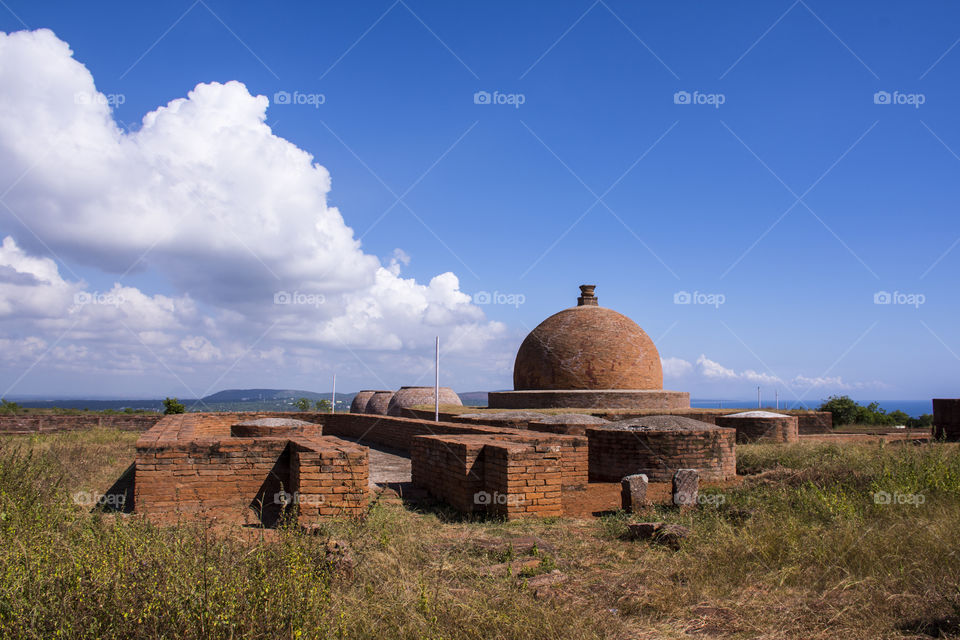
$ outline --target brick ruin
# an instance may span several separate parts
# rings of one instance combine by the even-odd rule
[[[738,443],[764,442],[773,443],[794,443],[799,442],[799,422],[797,416],[793,416],[765,411],[749,411],[719,417],[715,420],[718,426],[735,429]]]
[[[564,516],[564,496],[587,489],[590,482],[615,482],[632,473],[646,473],[653,482],[668,482],[677,468],[697,468],[705,480],[731,478],[735,472],[733,431],[701,423],[698,428],[634,430],[581,420],[565,423],[563,419],[540,422],[536,418],[511,422],[509,426],[347,413],[196,413],[166,416],[140,438],[136,445],[134,510],[162,523],[196,516],[249,525],[273,526],[286,512],[306,526],[324,517],[361,515],[367,508],[371,493],[368,445],[405,454],[410,457],[412,486],[461,513],[509,518]]]

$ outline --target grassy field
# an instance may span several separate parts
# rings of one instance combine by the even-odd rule
[[[955,445],[759,445],[738,447],[739,471],[746,479],[688,514],[661,507],[644,517],[615,514],[599,519],[513,522],[465,521],[444,510],[411,511],[396,503],[376,502],[364,519],[329,522],[311,535],[290,527],[268,532],[193,525],[157,528],[134,517],[95,513],[71,499],[80,492],[101,493],[130,465],[137,435],[108,429],[0,439],[0,636],[7,638],[646,638],[848,638],[957,637],[960,630],[960,452]],[[679,550],[623,539],[628,521],[654,518],[687,525],[693,532]],[[539,585],[546,576],[557,579],[551,586]]]

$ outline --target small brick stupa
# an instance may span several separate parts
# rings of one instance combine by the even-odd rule
[[[662,390],[662,363],[653,341],[635,322],[614,310],[600,307],[594,293],[595,285],[581,285],[578,305],[555,314],[546,319],[529,334],[519,348],[514,367],[514,391],[489,393],[490,408],[519,409],[553,408],[636,409],[689,409],[689,393]]]

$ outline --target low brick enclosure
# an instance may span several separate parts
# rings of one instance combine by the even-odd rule
[[[670,482],[677,469],[698,469],[701,478],[707,481],[720,481],[734,478],[736,474],[735,444],[736,434],[735,430],[700,423],[703,426],[676,428],[646,427],[587,427],[590,482],[618,482],[626,476],[643,473],[652,482]]]
[[[97,427],[113,428],[128,431],[146,431],[155,425],[163,416],[159,414],[113,414],[93,414],[71,415],[41,414],[37,415],[8,415],[0,416],[0,434],[23,434],[64,431]]]
[[[320,424],[283,435],[242,437],[231,435],[231,427],[246,420],[265,417],[261,414],[212,413],[193,413],[167,416],[141,437],[136,444],[134,503],[136,511],[160,522],[200,516],[233,523],[273,525],[284,509],[293,504],[300,523],[309,524],[320,516],[361,515],[367,504],[368,466],[366,448],[337,438],[323,435]]]
[[[763,442],[770,443],[799,443],[798,417],[762,411],[751,411],[725,416],[717,416],[716,421],[717,426],[736,429],[736,442],[741,443]]]
[[[587,439],[582,436],[554,435],[543,433],[532,434],[522,430],[478,424],[471,424],[369,415],[345,414],[334,414],[324,416],[324,431],[329,434],[357,440],[360,444],[367,443],[384,446],[407,453],[411,456],[414,484],[423,487],[436,497],[443,498],[430,486],[433,482],[428,466],[423,475],[418,475],[417,461],[413,454],[416,444],[421,437],[470,435],[487,436],[492,440],[537,446],[545,444],[559,447],[562,485],[567,490],[576,490],[584,488],[587,482]]]
[[[689,418],[711,424],[716,424],[716,419],[721,416],[743,412],[746,409],[719,409],[687,408],[685,409],[628,409],[624,410],[612,409],[588,409],[579,411],[612,421],[655,415],[672,415]],[[828,412],[799,410],[782,410],[778,413],[796,416],[798,420],[798,431],[800,435],[832,432],[832,414]],[[484,421],[488,424],[498,424],[496,416],[497,411],[468,407],[461,413],[441,412],[441,420],[456,422],[469,420],[461,418],[460,413],[483,415],[489,413],[490,417],[477,418],[468,421],[473,422]],[[422,418],[433,419],[433,408],[428,411],[422,408],[407,410],[410,414]],[[524,419],[513,419],[509,422],[521,428],[535,417]],[[502,410],[511,413],[520,411],[534,413],[536,409],[527,408],[515,410]]]
[[[933,399],[933,436],[938,439],[944,439],[950,441],[960,441],[960,399]]]
[[[369,482],[368,451],[363,442],[411,453],[413,482],[435,497],[467,513],[481,512],[509,518],[562,515],[561,490],[584,490],[588,477],[587,438],[490,427],[371,415],[315,413],[266,413],[196,413],[167,416],[139,438],[136,447],[134,506],[137,512],[164,523],[184,518],[205,517],[224,522],[270,526],[277,522],[285,509],[293,508],[300,524],[310,524],[323,517],[361,515],[368,504]]]
[[[513,519],[527,517],[563,516],[562,493],[563,483],[572,471],[564,466],[560,444],[556,438],[529,436],[475,435],[419,436],[414,439],[411,457],[414,484],[423,487],[432,495],[463,513],[481,513]],[[583,489],[586,485],[586,467],[584,463],[576,480]]]

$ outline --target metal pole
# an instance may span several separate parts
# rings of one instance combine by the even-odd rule
[[[336,379],[336,374],[334,374],[333,379],[333,386],[331,402],[331,408],[330,412],[335,414],[335,405],[336,399],[335,401]]]
[[[776,402],[776,410],[780,411],[779,410],[779,391],[778,388],[775,392]]]
[[[758,388],[758,408],[761,408],[761,389],[759,385]]]
[[[435,346],[435,422],[439,422],[439,336],[437,336]]]

